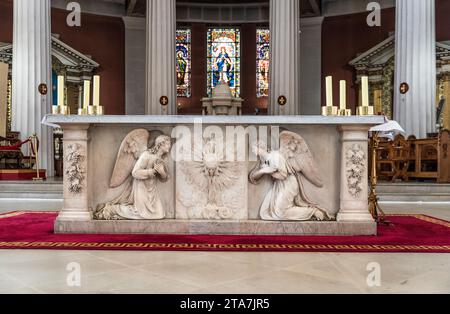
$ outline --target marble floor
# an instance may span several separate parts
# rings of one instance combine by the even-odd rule
[[[216,293],[234,294],[245,293],[260,293],[264,294],[285,293],[450,293],[450,254],[376,254],[294,253],[240,253],[186,252],[121,252],[99,251],[36,251],[0,250],[0,293],[191,293],[195,294]],[[406,210],[394,204],[385,207],[387,212],[423,213],[450,220],[450,208],[444,206],[429,211],[419,206]]]

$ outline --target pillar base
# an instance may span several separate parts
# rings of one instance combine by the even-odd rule
[[[57,218],[57,221],[91,221],[93,218],[92,213],[88,210],[80,210],[82,209],[74,210],[70,210],[64,209],[59,215]]]
[[[362,212],[357,212],[353,213],[349,212],[345,212],[343,213],[339,213],[337,216],[337,221],[340,222],[374,222],[374,220],[370,213]]]

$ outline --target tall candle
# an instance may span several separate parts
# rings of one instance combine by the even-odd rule
[[[361,79],[362,97],[362,106],[366,106],[365,107],[369,106],[369,83],[368,78],[367,76],[363,76]]]
[[[326,104],[328,107],[332,107],[333,105],[333,91],[332,80],[332,76],[327,76],[326,79]]]
[[[83,100],[84,109],[87,109],[90,104],[90,81],[86,80],[84,82],[84,87],[83,91],[84,95]]]
[[[346,101],[346,82],[345,80],[341,80],[340,83],[340,108],[341,110],[345,110],[347,106]]]
[[[57,105],[60,107],[64,106],[65,95],[64,76],[58,76],[57,81]]]
[[[93,105],[97,107],[100,106],[100,76],[96,75],[95,75],[93,79],[94,79],[93,86]]]

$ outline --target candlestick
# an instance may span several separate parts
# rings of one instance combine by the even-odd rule
[[[64,101],[65,99],[65,95],[64,90],[65,92],[64,76],[58,76],[57,81],[57,105],[60,109],[61,108],[65,105]]]
[[[93,104],[95,107],[99,107],[100,105],[100,77],[99,75],[95,75],[93,78],[94,82],[93,83]]]
[[[337,106],[333,106],[333,93],[332,80],[332,76],[327,76],[326,79],[326,106],[322,108],[322,115],[325,116],[333,116],[338,115],[338,108]]]
[[[90,104],[90,81],[86,80],[84,82],[84,87],[83,91],[84,95],[83,100],[83,106],[87,111],[87,109]]]
[[[362,100],[362,104],[357,110],[357,114],[362,116],[373,115],[374,115],[374,107],[369,105],[369,81],[367,76],[362,76],[361,79],[361,86]]]
[[[345,80],[341,80],[340,83],[340,110],[345,110],[347,106],[346,101],[346,82]]]
[[[333,91],[332,80],[332,76],[327,76],[326,79],[326,106],[331,107],[333,107]]]
[[[362,99],[362,106],[364,107],[368,107],[369,105],[369,83],[368,78],[367,76],[363,76],[361,79],[361,83]]]

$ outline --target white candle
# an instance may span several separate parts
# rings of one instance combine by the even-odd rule
[[[93,89],[93,105],[98,107],[99,105],[100,107],[100,76],[96,75],[94,76]]]
[[[369,83],[368,78],[367,76],[363,76],[361,79],[362,98],[362,106],[366,106],[365,107],[369,106]]]
[[[64,106],[65,95],[64,76],[58,76],[57,81],[57,105],[60,107]]]
[[[340,83],[340,108],[341,110],[345,110],[347,106],[346,101],[346,82],[345,80],[341,80]]]
[[[83,102],[84,108],[87,109],[90,104],[90,81],[86,80],[84,81],[84,85],[83,94],[84,92]]]
[[[326,79],[326,104],[328,107],[332,107],[333,105],[333,91],[332,76],[327,76]]]

